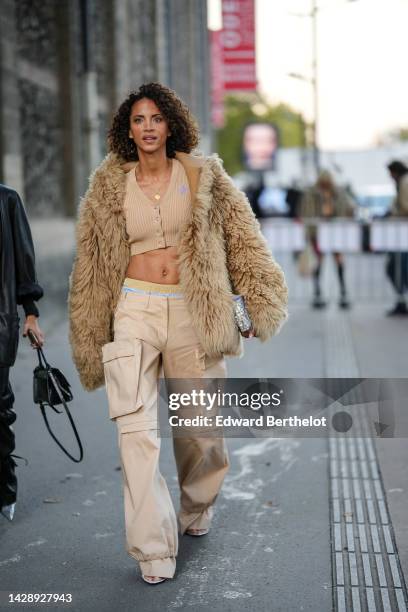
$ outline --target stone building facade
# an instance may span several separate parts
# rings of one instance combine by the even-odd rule
[[[30,217],[74,216],[80,196],[86,188],[89,174],[106,153],[106,135],[113,112],[129,91],[148,81],[157,80],[173,88],[188,104],[198,120],[202,136],[200,149],[208,153],[210,146],[208,40],[206,0],[0,0],[0,181],[18,190],[24,198]]]

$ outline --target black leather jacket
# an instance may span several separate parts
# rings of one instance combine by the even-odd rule
[[[14,364],[18,342],[18,324],[17,305],[22,304],[26,315],[33,314],[38,316],[38,311],[34,303],[43,296],[43,290],[37,282],[35,267],[35,256],[31,233],[23,203],[16,191],[0,183],[0,367],[7,367]]]

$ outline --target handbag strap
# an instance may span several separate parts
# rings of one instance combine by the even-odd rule
[[[53,439],[65,454],[74,462],[78,463],[82,461],[83,457],[83,449],[81,441],[74,422],[71,415],[69,410],[64,400],[62,400],[65,409],[72,426],[73,431],[77,441],[80,452],[79,458],[73,457],[69,451],[67,451],[55,435],[50,427],[46,413],[44,403],[40,402],[40,407],[43,418],[48,431]]]
[[[51,367],[46,358],[41,346],[40,345],[38,339],[34,333],[31,329],[28,329],[27,335],[33,346],[36,348],[39,365],[41,367],[47,368],[48,371]]]
[[[60,389],[59,384],[53,373],[50,365],[46,359],[43,350],[39,345],[36,336],[29,330],[28,335],[31,341],[36,343],[37,354],[40,366],[46,368],[47,372],[47,384],[51,381],[60,400],[67,414],[79,448],[80,454],[79,459],[73,457],[69,451],[67,451],[55,435],[52,430],[49,424],[45,408],[45,404],[41,401],[40,406],[41,412],[47,429],[51,436],[64,453],[73,461],[77,463],[81,462],[83,458],[83,449],[80,437],[76,428],[75,423]],[[48,404],[55,412],[60,413],[52,404]]]
[[[83,449],[81,441],[72,416],[60,390],[58,382],[55,377],[48,363],[47,369],[49,377],[67,414],[73,430],[80,452],[80,456],[78,460],[70,454],[63,446],[52,431],[49,425],[48,419],[46,413],[44,403],[40,403],[40,408],[47,428],[51,436],[65,454],[73,461],[78,463],[82,461],[83,457]],[[54,406],[50,405],[55,411]]]
[[[40,366],[45,368],[48,370],[50,370],[51,366],[50,365],[47,361],[44,353],[41,347],[40,346],[36,346],[38,360]]]

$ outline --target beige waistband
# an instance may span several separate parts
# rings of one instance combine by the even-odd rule
[[[129,278],[125,278],[124,282],[124,286],[126,287],[148,291],[160,292],[165,293],[175,292],[180,293],[181,291],[181,284],[164,284],[156,283],[145,281]]]

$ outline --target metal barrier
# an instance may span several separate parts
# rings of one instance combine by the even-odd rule
[[[375,220],[368,224],[348,219],[336,219],[329,221],[323,221],[319,219],[308,219],[303,222],[279,218],[268,218],[261,221],[262,231],[274,256],[284,270],[287,280],[291,301],[305,302],[311,299],[313,291],[312,274],[303,277],[298,273],[300,253],[309,250],[307,236],[313,230],[319,251],[324,254],[321,272],[321,288],[326,297],[336,297],[339,292],[338,281],[333,253],[342,253],[344,262],[345,280],[349,297],[353,301],[391,302],[397,294],[386,274],[386,267],[390,253],[401,254],[395,256],[395,276],[400,283],[408,282],[408,261],[404,261],[404,253],[408,253],[408,220],[389,218],[382,220]]]

